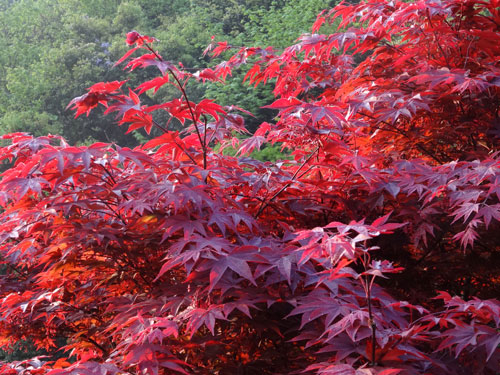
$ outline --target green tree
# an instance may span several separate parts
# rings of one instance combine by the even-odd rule
[[[126,135],[124,129],[114,126],[114,118],[102,118],[98,113],[89,115],[88,119],[76,119],[65,109],[70,100],[95,81],[111,81],[120,79],[121,71],[114,64],[127,48],[122,39],[123,33],[134,29],[158,37],[158,48],[166,59],[176,63],[180,61],[188,68],[196,69],[217,63],[201,55],[214,34],[218,40],[227,40],[235,46],[244,44],[259,45],[272,44],[280,48],[293,41],[294,36],[307,31],[317,12],[329,4],[316,0],[283,1],[267,0],[175,0],[171,1],[153,0],[111,0],[107,1],[87,0],[15,0],[2,2],[0,9],[0,126],[0,133],[24,131],[37,135],[60,133],[72,143],[85,143],[93,140],[111,141],[128,146],[136,145],[138,140],[148,136],[144,133]],[[272,120],[272,112],[260,108],[272,98],[270,86],[256,89],[240,85],[244,74],[235,71],[235,77],[230,83],[204,86],[188,85],[188,96],[195,101],[205,97],[213,98],[226,105],[234,104],[253,112],[260,120],[247,116],[247,125],[251,131],[263,120]],[[170,100],[178,93],[171,87],[165,87],[154,95],[150,93],[145,99],[150,104]],[[146,79],[154,73],[146,71],[130,75],[131,83]],[[159,115],[158,121],[165,120]]]

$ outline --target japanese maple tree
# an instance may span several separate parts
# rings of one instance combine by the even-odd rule
[[[228,60],[193,73],[167,60],[154,48],[155,39],[132,30],[125,41],[132,48],[116,63],[128,69],[158,69],[158,77],[131,88],[123,81],[97,83],[68,105],[80,116],[101,105],[131,131],[156,129],[162,134],[134,149],[101,143],[77,147],[54,135],[36,138],[24,133],[5,135],[0,158],[11,163],[0,180],[0,244],[2,271],[0,282],[0,344],[5,348],[21,340],[32,340],[39,348],[54,349],[59,338],[65,341],[63,358],[42,357],[1,365],[0,374],[292,374],[494,374],[500,369],[500,302],[494,298],[499,290],[500,154],[500,1],[423,0],[412,2],[374,0],[357,4],[341,4],[319,15],[311,32],[283,51],[257,47],[234,47],[226,42],[214,42],[205,51],[215,56],[234,51]],[[276,100],[267,107],[278,111],[276,123],[264,123],[244,141],[235,136],[246,133],[241,108],[221,106],[208,99],[193,103],[185,92],[188,82],[225,81],[233,69],[248,65],[246,79],[252,84],[273,84]],[[293,156],[276,164],[252,159],[251,152],[267,142],[282,144]],[[144,105],[140,95],[154,93],[165,84],[178,88],[180,97],[155,106]],[[335,34],[320,34],[324,22],[340,24]],[[228,145],[239,149],[236,158],[222,152]],[[165,111],[171,120],[160,124],[157,113]],[[172,120],[184,125],[184,131],[174,131]]]

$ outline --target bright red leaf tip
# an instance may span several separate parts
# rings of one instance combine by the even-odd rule
[[[130,32],[128,32],[126,38],[126,42],[128,45],[132,45],[136,44],[137,46],[141,46],[145,43],[152,43],[157,40],[156,39],[152,37],[146,35],[142,35],[136,31],[134,30]]]
[[[132,45],[136,43],[136,41],[142,36],[135,30],[128,33],[127,34],[126,42],[128,45]]]
[[[88,93],[73,99],[66,108],[70,108],[77,111],[75,113],[75,118],[79,117],[80,115],[84,113],[88,116],[91,110],[101,104],[107,107],[108,105],[108,101],[114,98],[114,94],[117,94],[120,90],[121,86],[127,81],[100,82],[88,88]]]

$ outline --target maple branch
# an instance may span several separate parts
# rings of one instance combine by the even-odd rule
[[[374,321],[373,316],[371,297],[371,291],[373,284],[374,279],[375,281],[375,276],[373,276],[369,286],[367,286],[366,294],[368,306],[369,320],[370,327],[372,332],[371,337],[372,344],[371,347],[371,366],[376,366],[376,325]]]
[[[176,81],[180,90],[186,101],[193,123],[194,128],[200,143],[201,144],[204,155],[204,160],[206,157],[206,146],[203,141],[201,135],[201,134],[197,126],[197,121],[195,116],[191,105],[186,92],[180,81],[172,69],[168,68],[168,70],[173,77]],[[204,169],[206,169],[206,166],[204,166]]]
[[[299,167],[295,172],[290,181],[286,184],[278,191],[266,202],[261,204],[261,206],[258,211],[254,217],[256,219],[257,219],[266,207],[279,195],[285,190],[294,182],[293,180],[297,177],[298,173],[305,165],[305,164],[309,162],[314,155],[319,149],[319,145],[315,149]],[[306,170],[299,178],[303,176],[306,173],[312,168],[312,166]]]
[[[10,268],[13,271],[17,273],[18,275],[23,277],[26,281],[27,280],[29,276],[27,272],[24,272],[20,270],[16,267],[9,263],[5,263],[9,269]]]
[[[128,259],[123,257],[126,264],[124,266],[120,263],[118,258],[121,254],[116,258],[112,258],[118,266],[122,272],[126,272],[126,268],[127,266],[136,271],[138,275],[139,274],[143,280],[147,282],[144,278],[140,273],[140,270],[135,267],[128,260]],[[134,277],[130,277],[130,280],[137,286],[138,290],[143,290],[144,286],[139,283]]]
[[[232,194],[239,197],[249,198],[247,199],[253,200],[251,199],[257,200],[261,202],[261,204],[264,204],[266,201],[266,199],[255,196],[249,196],[244,194],[240,194],[236,193],[237,194]],[[290,212],[285,209],[281,209],[283,210],[281,211],[276,207],[271,206],[271,210],[272,209],[278,214],[282,214],[284,213],[289,214]],[[301,200],[301,199],[305,200],[309,200],[308,198],[288,198],[285,200]],[[314,201],[314,199],[309,199],[312,200]]]
[[[99,164],[103,169],[108,176],[109,176],[115,186],[116,183],[116,180],[109,170],[103,165],[101,164]],[[124,199],[128,201],[130,200],[128,196],[124,191],[122,194],[122,195]]]
[[[466,51],[466,55],[464,61],[463,68],[465,71],[469,58],[469,54],[471,46],[475,39],[473,38],[472,38],[469,43]]]
[[[214,138],[218,129],[219,129],[219,121],[217,121],[216,120],[215,125],[214,131],[213,131],[207,144],[210,144]],[[223,114],[222,117],[225,117]]]
[[[115,183],[116,185],[116,181],[114,177],[104,165],[100,164],[99,164],[103,169],[105,172],[110,178],[114,185]]]
[[[92,213],[99,213],[105,215],[109,215],[111,214],[109,212],[103,211],[96,209],[92,209],[80,207],[77,207],[78,210],[91,212]],[[118,219],[120,219],[120,217],[118,216],[113,212],[114,215],[110,215],[116,217]],[[83,213],[79,213],[82,215],[83,217]]]
[[[204,126],[203,142],[202,146],[203,148],[203,168],[206,169],[207,167],[207,149],[206,151],[207,143],[207,126],[208,120],[205,114],[203,114]]]
[[[432,29],[432,31],[438,47],[442,55],[445,60],[447,66],[451,71],[451,66],[449,62],[448,56],[445,53],[441,45],[433,24],[432,20],[431,20],[429,8],[427,8],[426,11],[426,15],[430,25]]]
[[[371,295],[371,291],[376,277],[374,274],[371,278],[370,282],[368,282],[370,276],[366,276],[366,280],[362,275],[360,279],[363,289],[364,289],[367,302],[369,319],[369,323],[371,331],[371,359],[370,363],[371,367],[376,366],[376,325],[373,318],[372,300]],[[361,261],[365,270],[369,269],[368,268],[368,264],[370,259],[370,255],[365,251],[362,258],[360,258]],[[366,246],[366,240],[365,242],[365,248]]]
[[[197,165],[197,164],[193,156],[180,144],[174,139],[174,143],[184,152],[195,165]],[[164,132],[165,134],[169,132],[168,131],[165,127],[161,126],[158,122],[153,119],[152,122],[154,126],[155,126]]]
[[[101,350],[102,353],[104,358],[105,358],[109,356],[109,351],[106,349],[100,344],[90,337],[86,335],[82,335],[81,337],[87,341],[92,344],[100,350]]]
[[[108,180],[103,177],[95,175],[93,173],[81,171],[78,173],[90,176],[95,177],[95,178],[100,180],[106,184],[113,186],[113,183],[112,183]],[[74,186],[73,187],[74,189]]]
[[[382,123],[392,128],[393,129],[388,129],[372,126],[372,127],[385,131],[391,131],[402,135],[408,139],[411,140],[413,139],[404,131],[396,127],[392,124],[386,121],[377,119],[377,118],[368,114],[361,112],[359,112],[359,114],[366,117]],[[418,143],[415,143],[415,147],[419,149],[422,152],[433,159],[440,164],[444,163],[438,157],[428,150],[425,147]]]
[[[105,358],[109,356],[109,351],[100,344],[86,334],[80,334],[79,337],[90,343],[100,350]],[[76,326],[68,324],[66,324],[65,328],[71,333],[76,334],[74,333],[78,334],[82,330],[79,330]],[[86,311],[79,308],[75,308],[81,311]]]
[[[203,141],[201,134],[197,126],[197,121],[193,109],[191,105],[187,94],[184,87],[175,73],[171,68],[167,68],[168,71],[172,76],[177,83],[178,87],[182,94],[186,102],[197,136],[202,147],[203,152],[204,156],[204,169],[206,169],[206,145]],[[147,49],[154,54],[159,61],[163,62],[164,60],[148,43],[144,43]],[[190,157],[192,161],[196,164],[193,158]]]
[[[127,225],[127,223],[121,214],[114,209],[108,202],[104,201],[101,202],[104,203],[108,209],[112,211],[115,216],[125,225]]]
[[[168,129],[159,124],[158,122],[153,119],[152,120],[152,124],[159,129],[165,133],[168,133]],[[168,123],[167,124],[168,126]]]

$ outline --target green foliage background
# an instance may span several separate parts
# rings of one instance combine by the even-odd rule
[[[71,143],[87,143],[95,141],[115,142],[123,146],[135,146],[146,134],[125,135],[125,129],[117,127],[112,116],[102,117],[102,111],[95,111],[88,116],[74,119],[72,111],[65,109],[71,99],[84,93],[86,88],[99,81],[123,80],[125,75],[120,68],[113,68],[114,63],[128,48],[124,42],[125,33],[133,29],[160,39],[157,47],[168,60],[183,63],[185,67],[198,68],[217,63],[201,55],[214,34],[217,41],[227,40],[234,45],[273,45],[279,49],[292,42],[301,34],[308,31],[318,12],[333,5],[333,1],[315,0],[128,0],[2,0],[0,7],[0,133],[23,131],[38,135],[61,133]],[[247,118],[248,129],[253,130],[262,121],[272,119],[273,114],[259,108],[273,99],[270,87],[260,87],[256,90],[242,83],[243,72],[236,72],[235,76],[225,84],[203,86],[192,84],[187,87],[191,100],[209,97],[225,105],[234,104],[251,111],[257,118]],[[151,103],[169,100],[177,93],[167,88],[149,98]],[[153,68],[127,75],[132,86],[138,78],[156,74]]]

